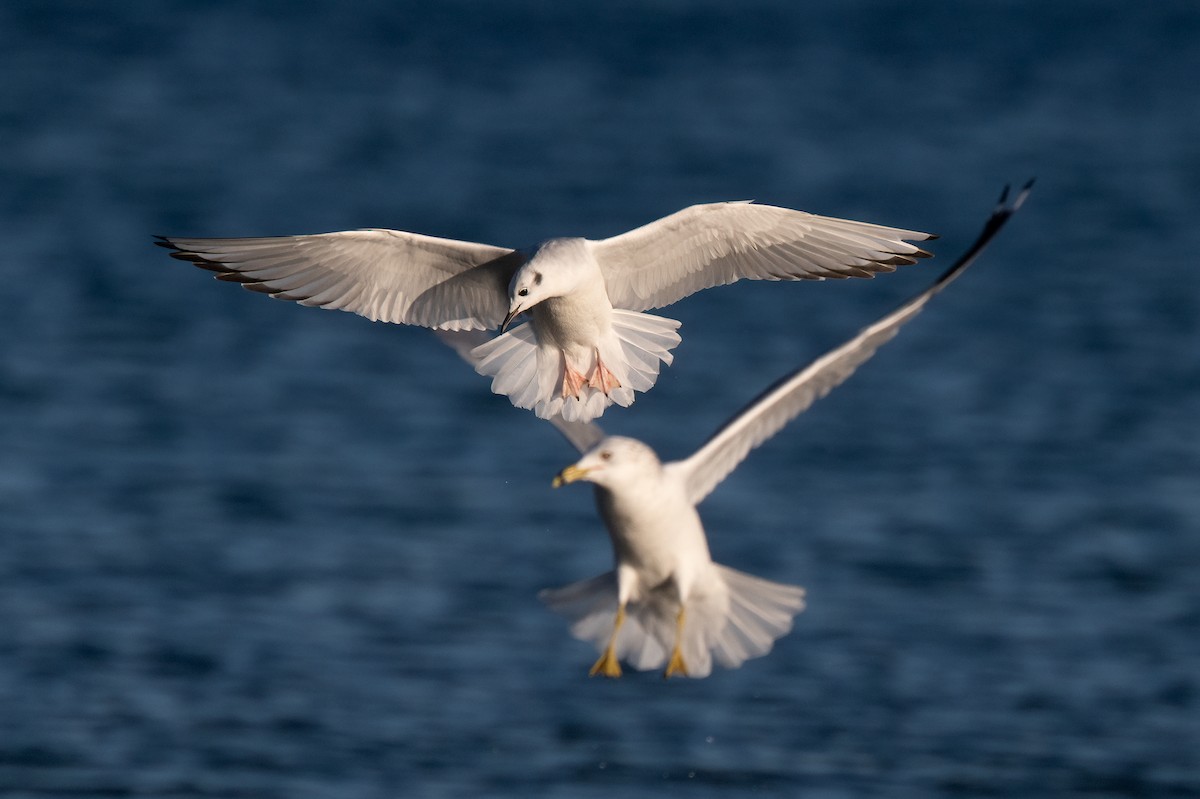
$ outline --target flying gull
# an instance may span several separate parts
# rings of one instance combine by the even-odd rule
[[[770,651],[775,640],[792,629],[793,617],[804,608],[804,589],[758,578],[713,562],[696,507],[750,452],[853,373],[975,259],[1027,197],[1032,181],[1009,204],[1007,188],[976,242],[931,287],[810,364],[783,377],[733,417],[688,459],[662,464],[650,446],[629,437],[604,436],[597,425],[555,421],[561,431],[584,455],[554,478],[555,487],[580,480],[593,483],[597,505],[613,542],[615,569],[597,577],[539,593],[541,600],[571,621],[574,636],[594,643],[602,654],[589,673],[619,678],[621,660],[640,670],[665,667],[665,676],[705,677],[711,672],[713,659],[729,669]]]
[[[472,358],[478,372],[493,379],[491,389],[541,417],[583,422],[600,416],[611,402],[626,407],[656,382],[661,363],[671,364],[679,322],[643,312],[668,305],[700,290],[745,279],[782,280],[870,277],[930,255],[906,240],[924,241],[935,237],[924,233],[835,218],[750,202],[721,202],[694,206],[608,239],[552,238],[532,248],[518,250],[386,229],[365,229],[310,235],[256,238],[156,238],[174,257],[218,273],[217,278],[300,304],[354,312],[368,319],[452,331],[500,329],[502,334],[481,345]],[[509,329],[514,318],[527,313],[529,321]]]

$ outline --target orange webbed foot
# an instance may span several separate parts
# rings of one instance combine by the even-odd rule
[[[561,396],[565,399],[573,397],[578,398],[583,387],[588,382],[584,375],[572,367],[564,358],[564,369],[561,390]]]
[[[587,384],[591,387],[600,391],[606,395],[609,395],[613,389],[621,387],[621,383],[612,372],[604,364],[597,351],[595,359],[595,363],[587,379]]]

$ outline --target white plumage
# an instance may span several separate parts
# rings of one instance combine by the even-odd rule
[[[609,404],[630,405],[636,392],[649,390],[679,342],[679,322],[643,312],[670,304],[701,289],[746,279],[785,280],[868,277],[929,254],[905,240],[930,240],[928,234],[745,202],[727,202],[692,206],[634,230],[608,239],[556,238],[524,251],[384,229],[369,229],[300,236],[231,239],[159,237],[175,257],[217,272],[217,278],[242,283],[246,288],[307,305],[344,310],[375,320],[452,331],[501,329],[502,333],[473,357],[477,370],[493,379],[492,390],[544,418],[586,421],[600,416]],[[530,321],[505,332],[510,321],[528,312]]]
[[[791,630],[793,616],[804,608],[804,589],[760,579],[713,562],[696,505],[755,448],[849,376],[926,306],[930,299],[969,266],[1027,196],[1029,185],[1008,205],[1006,192],[973,246],[928,289],[809,365],[786,375],[727,422],[696,453],[681,461],[661,463],[652,449],[636,439],[603,435],[595,424],[555,423],[584,456],[555,477],[555,486],[583,479],[594,484],[598,509],[611,537],[615,560],[614,571],[541,594],[546,604],[569,619],[574,636],[594,643],[602,654],[590,673],[617,677],[622,659],[637,669],[666,668],[665,674],[704,677],[710,673],[713,660],[729,668],[770,651],[776,639]]]

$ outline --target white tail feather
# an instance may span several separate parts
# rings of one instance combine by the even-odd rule
[[[602,415],[607,406],[614,403],[627,408],[635,400],[634,391],[647,391],[656,381],[661,363],[671,364],[673,357],[670,350],[679,344],[679,322],[661,317],[613,308],[613,336],[599,345],[599,356],[621,385],[606,394],[585,384],[578,397],[562,398],[563,358],[557,349],[540,345],[534,327],[526,322],[472,350],[469,356],[479,373],[493,378],[492,392],[507,395],[516,407],[532,408],[539,417],[548,419],[561,416],[565,421],[586,422]],[[592,364],[574,365],[586,373],[592,368]]]
[[[804,589],[759,578],[715,563],[720,589],[688,598],[685,610],[684,637],[681,646],[688,676],[698,678],[710,675],[713,658],[725,668],[736,668],[746,660],[769,653],[775,640],[791,630],[794,616],[804,609]],[[674,643],[679,606],[669,585],[648,593],[627,607],[627,615],[616,642],[616,656],[640,671],[665,667]],[[607,646],[615,624],[617,608],[617,585],[614,571],[538,594],[544,604],[570,621],[572,635],[581,640],[591,641],[600,652]]]
[[[713,651],[719,663],[726,668],[736,668],[747,659],[764,655],[772,649],[774,641],[792,630],[793,617],[805,608],[805,591],[802,587],[772,582],[715,563],[728,589],[730,599],[726,626],[719,637],[713,641]]]
[[[470,352],[470,358],[473,362],[477,372],[493,377],[492,392],[507,395],[516,407],[528,408],[533,406],[540,394],[538,361],[538,349],[532,327],[527,322],[478,346]]]

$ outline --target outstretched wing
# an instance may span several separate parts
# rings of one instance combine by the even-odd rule
[[[1011,203],[1007,202],[1007,188],[976,241],[933,285],[891,313],[860,331],[855,337],[819,358],[811,364],[784,377],[769,388],[725,424],[697,451],[687,459],[670,464],[669,468],[679,470],[685,482],[691,502],[698,503],[745,458],[750,451],[771,437],[787,423],[845,380],[881,346],[895,336],[901,327],[919,313],[929,300],[974,262],[977,257],[1025,200],[1032,186],[1031,180]]]
[[[666,306],[702,289],[746,279],[781,280],[869,277],[878,272],[893,272],[897,265],[910,264],[930,254],[904,240],[922,241],[936,238],[930,234],[822,216],[794,210],[742,201],[695,205],[621,235],[590,243],[605,278],[610,299],[615,307],[638,311]]]
[[[367,229],[321,234],[280,237],[223,239],[159,237],[157,243],[172,250],[171,256],[218,273],[216,278],[241,283],[245,288],[307,305],[350,311],[372,320],[453,330],[498,327],[508,310],[507,285],[524,257],[511,249],[384,229]]]

